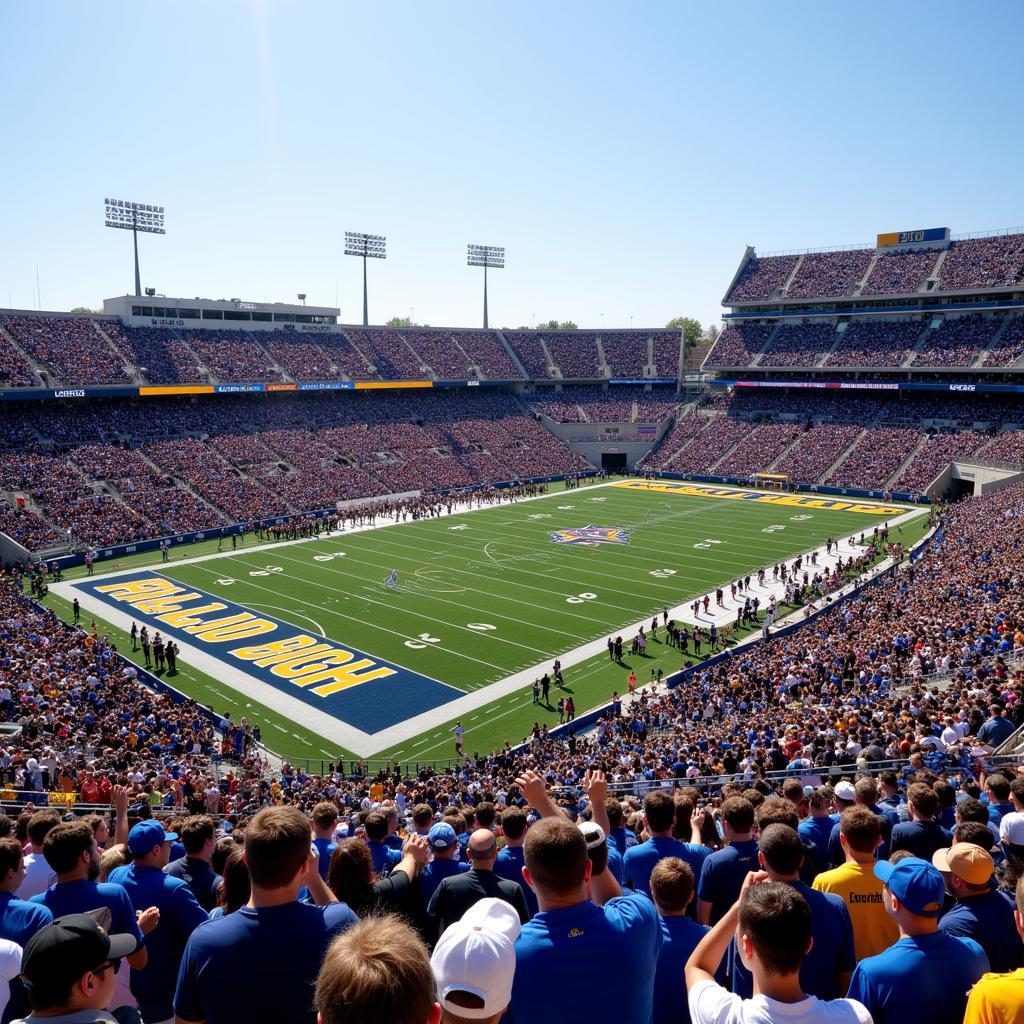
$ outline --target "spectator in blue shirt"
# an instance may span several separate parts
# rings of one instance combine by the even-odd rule
[[[177,982],[173,1008],[179,1023],[234,1024],[239,1021],[286,1021],[298,1024],[316,1024],[312,998],[314,982],[325,953],[334,937],[358,920],[349,907],[337,901],[318,874],[319,855],[312,846],[309,820],[293,806],[276,806],[259,811],[245,829],[245,857],[252,883],[249,905],[195,930],[187,942]],[[299,903],[296,894],[305,885],[318,905]],[[273,983],[260,983],[272,977]]]
[[[427,835],[427,841],[433,858],[423,868],[421,873],[420,890],[421,909],[424,916],[434,892],[444,879],[469,870],[469,864],[458,860],[459,846],[454,827],[444,822],[439,822],[431,827]]]
[[[610,825],[610,831],[608,837],[609,842],[618,852],[624,858],[627,851],[631,847],[639,845],[639,841],[635,833],[623,826],[624,814],[621,802],[617,799],[610,796],[606,801],[606,811]]]
[[[978,731],[977,738],[979,742],[995,749],[1004,743],[1016,730],[1013,722],[1006,718],[1003,713],[1003,708],[998,704],[992,703],[989,708],[990,716],[983,724]]]
[[[860,962],[854,972],[848,995],[864,1004],[871,1014],[875,1024],[902,1024],[909,1020],[926,1021],[930,1024],[962,1024],[969,990],[989,968],[988,960],[980,945],[971,939],[948,936],[938,930],[945,892],[942,876],[933,865],[915,857],[905,857],[897,863],[878,861],[873,872],[884,883],[883,898],[885,909],[897,921],[900,937],[888,950]]]
[[[711,854],[704,860],[697,887],[697,919],[703,924],[714,924],[724,916],[736,901],[747,873],[757,867],[757,842],[752,837],[754,822],[754,809],[751,803],[743,797],[730,797],[724,801],[720,810],[720,819],[727,846]]]
[[[644,801],[644,821],[650,836],[646,841],[627,850],[623,860],[623,883],[630,888],[650,895],[649,878],[656,864],[665,857],[677,857],[689,864],[695,876],[699,874],[705,858],[711,851],[702,845],[700,831],[705,819],[705,811],[694,809],[690,817],[691,841],[688,845],[671,836],[676,814],[675,800],[669,791],[658,789],[647,794]]]
[[[319,855],[319,873],[322,879],[327,880],[332,855],[337,845],[334,840],[334,835],[338,820],[338,806],[331,801],[321,801],[314,806],[311,816],[314,832],[313,845],[317,848]]]
[[[799,823],[798,831],[802,839],[813,843],[818,854],[819,865],[827,865],[829,861],[829,844],[834,824],[831,816],[832,790],[826,786],[819,786],[810,795],[808,799],[809,816]]]
[[[940,920],[939,928],[944,934],[974,939],[987,954],[992,972],[1006,973],[1024,965],[1024,946],[1018,941],[1013,902],[991,886],[995,863],[988,852],[972,842],[958,842],[950,848],[936,851],[932,863],[943,875],[948,890],[958,901]]]
[[[187,939],[196,928],[209,919],[186,882],[165,873],[173,841],[179,837],[176,833],[166,833],[162,824],[153,818],[137,823],[130,831],[127,844],[134,863],[112,870],[109,882],[124,886],[136,914],[154,906],[159,912],[158,923],[145,937],[150,959],[144,969],[132,971],[130,984],[145,1024],[167,1021],[173,1016],[173,1000],[178,969]]]
[[[661,921],[662,943],[655,973],[652,1024],[690,1024],[684,973],[685,965],[693,951],[709,929],[695,922],[686,912],[695,892],[695,877],[690,865],[679,858],[667,857],[657,863],[650,877],[651,893]]]
[[[892,830],[890,853],[907,849],[914,857],[930,863],[935,850],[950,846],[952,841],[952,835],[940,826],[936,820],[940,810],[938,797],[930,787],[923,783],[913,783],[907,791],[911,820],[897,825]]]
[[[1004,815],[1014,811],[1014,805],[1011,801],[1011,789],[1009,780],[1001,774],[994,774],[987,779],[985,786],[990,821],[998,827]]]
[[[812,944],[801,965],[799,978],[801,990],[824,1000],[832,1000],[845,993],[855,961],[852,924],[846,905],[841,896],[815,891],[800,880],[800,868],[804,858],[804,848],[796,831],[786,824],[771,824],[761,829],[758,858],[761,869],[767,872],[769,880],[790,885],[799,892],[808,905],[811,914]],[[730,974],[732,991],[746,999],[753,996],[753,978],[742,962],[733,942]]]
[[[387,816],[379,812],[372,812],[366,817],[365,826],[368,846],[370,850],[374,871],[377,875],[386,876],[390,871],[401,859],[402,855],[400,850],[391,849],[384,841],[388,834]]]
[[[101,856],[91,827],[83,820],[58,824],[47,835],[43,845],[43,856],[58,878],[56,883],[32,898],[31,902],[49,910],[55,919],[70,914],[84,914],[104,907],[111,912],[110,932],[131,934],[135,937],[139,948],[126,959],[133,970],[142,970],[149,959],[143,936],[155,927],[158,913],[150,907],[138,920],[125,889],[118,884],[96,882],[100,869]]]
[[[213,818],[207,815],[196,815],[185,819],[180,826],[179,835],[186,852],[185,856],[169,862],[164,870],[169,876],[184,881],[189,887],[201,907],[208,913],[216,906],[221,876],[212,869],[211,861],[216,845],[216,826]]]
[[[53,920],[53,916],[48,909],[30,901],[17,899],[14,894],[24,876],[24,864],[23,851],[19,842],[13,838],[0,839],[0,938],[12,941],[23,948],[34,933]]]
[[[502,812],[501,824],[506,846],[498,853],[493,870],[498,876],[518,883],[522,887],[531,918],[539,911],[536,895],[523,878],[522,869],[525,864],[524,848],[524,839],[527,827],[526,815],[520,808],[513,806]]]
[[[516,780],[522,794],[543,817],[528,831],[525,846],[526,880],[537,894],[540,912],[524,926],[516,943],[516,969],[509,1014],[516,1023],[571,1020],[580,1014],[579,992],[591,990],[599,978],[601,1004],[590,1016],[593,1021],[613,1021],[617,1024],[650,1024],[653,1007],[654,971],[662,941],[660,922],[651,900],[640,892],[624,896],[608,870],[594,874],[583,833],[565,817],[547,794],[543,779],[531,770]],[[602,772],[588,772],[584,780],[596,822],[604,831],[609,828],[605,808],[606,783]],[[614,970],[601,970],[601,965],[614,964]]]

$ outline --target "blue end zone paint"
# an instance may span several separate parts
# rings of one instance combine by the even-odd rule
[[[148,627],[152,636],[157,632],[205,652],[223,663],[362,731],[371,734],[464,696],[463,691],[390,662],[369,655],[343,643],[306,632],[291,624],[252,610],[152,571],[141,571],[114,577],[76,581],[75,588]],[[351,654],[347,664],[360,666],[357,673],[385,670],[388,675],[359,682],[323,696],[273,672],[273,666],[260,666],[230,653],[242,649],[292,640],[308,636],[319,645],[328,645],[341,661]],[[205,621],[247,614],[271,627],[257,636],[216,643],[162,620],[166,610],[146,611],[100,588],[141,582],[162,580],[164,584],[180,589],[180,595],[169,595],[168,600],[193,595],[178,606],[182,611],[215,603],[223,608],[200,616]]]

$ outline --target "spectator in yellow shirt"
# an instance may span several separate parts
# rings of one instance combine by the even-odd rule
[[[963,1024],[1024,1024],[1024,967],[1007,973],[985,973],[970,991]],[[1024,876],[1016,885],[1014,918],[1018,934],[1024,939]]]
[[[839,895],[847,905],[853,927],[856,961],[881,953],[899,939],[896,921],[886,912],[882,894],[883,884],[874,874],[875,851],[881,841],[881,819],[866,807],[854,806],[843,811],[840,818],[840,842],[846,862],[835,869],[819,874],[813,882],[813,888],[819,891]]]

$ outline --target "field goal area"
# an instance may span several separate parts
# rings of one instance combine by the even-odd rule
[[[753,485],[759,489],[783,492],[790,489],[791,477],[787,474],[762,472],[760,473],[755,473],[752,479]]]

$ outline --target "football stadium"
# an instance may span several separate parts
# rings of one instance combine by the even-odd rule
[[[389,74],[354,50],[347,70],[381,90],[369,112],[284,41],[298,38],[280,9],[240,2],[239,11],[183,9],[180,18],[225,44],[225,68],[196,64],[196,83],[172,81],[161,63],[127,51],[81,89],[91,105],[121,86],[136,148],[85,136],[70,107],[78,39],[99,41],[86,8],[68,12],[53,55],[39,51],[42,11],[9,10],[11,38],[38,39],[5,73],[40,86],[38,123],[15,123],[26,155],[0,199],[10,225],[0,262],[11,283],[0,316],[0,944],[2,1020],[192,1024],[236,1021],[548,1024],[575,1012],[618,1024],[765,1022],[1024,1024],[1024,227],[974,230],[983,217],[1019,220],[1019,190],[993,172],[959,164],[965,129],[948,124],[951,169],[928,184],[921,157],[892,146],[887,183],[869,154],[849,154],[829,188],[784,140],[760,134],[747,150],[759,189],[730,192],[739,140],[708,174],[667,143],[661,165],[581,143],[579,156],[474,155],[464,140],[487,108],[484,95],[454,97],[460,41],[514,58],[521,28],[494,11],[491,26],[409,10],[409,39],[389,37],[373,13],[349,11],[355,48],[395,42]],[[847,152],[818,118],[834,112],[794,67],[777,68],[779,93],[741,62],[732,83],[703,55],[697,62],[735,102],[765,105],[824,151]],[[519,94],[490,78],[510,139],[524,140],[558,108],[604,123],[596,100],[531,53]],[[707,127],[702,110],[678,111],[668,71],[640,59],[654,26],[711,30],[716,16],[652,6],[649,25],[621,25],[626,98]],[[360,131],[310,147],[305,101],[327,121],[334,102]],[[811,45],[847,31],[835,10],[806,25],[791,10],[778,16]],[[613,19],[581,30],[552,13],[552,38],[607,45]],[[781,28],[750,10],[736,42],[749,55]],[[66,142],[60,235],[54,236],[51,146]],[[986,74],[998,95],[1012,93],[1010,32]],[[929,31],[936,46],[979,31],[962,12]],[[900,118],[871,83],[880,151]],[[811,56],[830,101],[864,101]],[[295,7],[336,30],[341,11],[307,0]],[[884,87],[912,103],[915,75],[899,68]],[[536,319],[557,293],[581,321]],[[150,11],[137,12],[156,50],[174,55]],[[650,236],[672,224],[672,243],[630,241],[633,217]],[[449,62],[424,64],[413,23]],[[580,53],[565,51],[566,74],[591,75]],[[227,140],[222,115],[260,135]],[[715,129],[736,113],[714,96]],[[788,109],[791,88],[809,105],[805,118]],[[481,175],[504,195],[480,200]],[[196,121],[165,119],[190,102]]]

